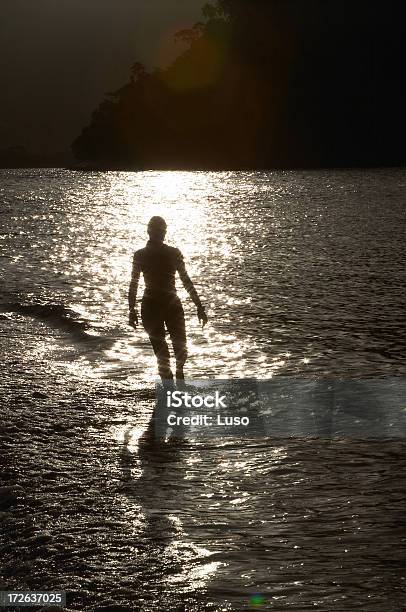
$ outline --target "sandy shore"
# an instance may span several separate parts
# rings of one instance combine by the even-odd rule
[[[2,547],[3,590],[65,590],[68,594],[68,607],[73,610],[100,611],[149,610],[249,610],[248,595],[255,589],[255,576],[246,582],[232,569],[237,567],[257,573],[263,589],[276,596],[272,610],[306,610],[313,600],[319,610],[341,610],[351,610],[351,591],[364,575],[365,586],[359,586],[353,610],[398,612],[405,602],[401,538],[404,533],[404,491],[401,474],[405,466],[404,442],[360,443],[351,453],[344,443],[286,441],[274,451],[288,450],[281,460],[269,461],[268,490],[247,471],[248,482],[228,481],[221,462],[246,459],[249,448],[216,450],[210,453],[211,478],[224,482],[220,493],[213,481],[203,483],[185,474],[185,464],[194,458],[193,447],[167,448],[139,435],[147,426],[154,400],[152,390],[120,391],[106,380],[103,385],[80,388],[73,378],[61,380],[48,375],[46,361],[30,369],[17,363],[8,364],[9,376],[3,379],[3,419],[1,427],[2,490],[0,519],[6,540]],[[245,495],[251,495],[251,506],[240,514]],[[272,577],[263,571],[268,563],[274,568]],[[319,600],[308,592],[309,587],[321,593]],[[238,581],[245,590],[238,598]],[[259,457],[266,447],[255,450]]]

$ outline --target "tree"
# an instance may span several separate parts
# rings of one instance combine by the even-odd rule
[[[203,7],[204,21],[177,33],[176,39],[188,46],[170,66],[149,73],[138,61],[131,67],[130,81],[103,101],[73,145],[74,152],[79,159],[90,159],[115,167],[243,168],[341,166],[400,163],[405,161],[403,111],[405,100],[398,75],[403,72],[405,7],[399,0],[387,0],[384,12],[380,4],[369,0],[251,0],[219,0]]]

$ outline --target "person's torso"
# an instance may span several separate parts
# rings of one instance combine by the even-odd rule
[[[140,265],[145,281],[145,296],[150,297],[164,298],[168,296],[176,295],[176,288],[175,279],[180,253],[178,249],[169,246],[163,243],[152,243],[149,241],[145,247],[136,252],[136,256]]]

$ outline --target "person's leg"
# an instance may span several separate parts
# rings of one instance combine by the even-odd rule
[[[174,298],[166,311],[165,320],[171,339],[173,346],[176,362],[176,380],[184,380],[184,367],[187,357],[187,345],[185,323],[184,313],[182,305],[179,298]]]
[[[162,380],[173,380],[173,374],[170,367],[170,358],[169,349],[165,338],[164,311],[161,304],[158,304],[152,300],[143,299],[141,309],[141,316],[143,325],[148,335],[156,357],[158,365],[158,373]]]

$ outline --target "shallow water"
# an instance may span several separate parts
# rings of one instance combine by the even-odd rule
[[[404,440],[319,439],[299,437],[201,440],[163,446],[147,433],[154,400],[155,364],[143,329],[133,332],[126,324],[131,253],[145,242],[145,224],[152,214],[163,214],[169,223],[168,242],[182,248],[191,276],[209,309],[210,323],[203,332],[182,289],[189,333],[190,358],[187,368],[189,377],[286,377],[324,379],[344,378],[401,380],[404,375],[404,203],[406,173],[402,170],[244,173],[168,172],[120,173],[78,173],[61,170],[1,171],[1,209],[0,262],[2,274],[1,330],[3,478],[5,487],[0,509],[7,540],[2,550],[5,588],[65,588],[72,610],[112,609],[113,602],[134,610],[250,610],[249,596],[260,592],[271,610],[401,610],[405,605]]]

